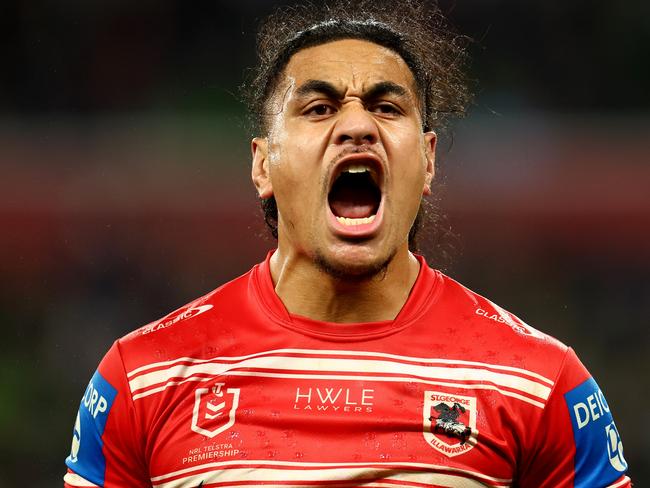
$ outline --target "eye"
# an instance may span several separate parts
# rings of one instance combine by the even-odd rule
[[[323,117],[326,116],[331,115],[337,111],[335,107],[329,104],[321,103],[313,105],[306,109],[303,114],[309,116]]]
[[[400,109],[392,103],[382,102],[383,103],[378,103],[368,107],[371,112],[383,115],[395,115],[393,116],[399,115],[402,113]]]

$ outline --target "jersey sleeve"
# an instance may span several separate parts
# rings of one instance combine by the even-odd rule
[[[519,474],[519,486],[594,488],[619,488],[632,486],[630,480],[626,475],[627,464],[623,455],[623,446],[608,404],[602,391],[572,350],[569,348],[534,438],[534,445],[529,447],[524,455],[523,468]]]
[[[138,434],[138,427],[131,395],[119,348],[119,342],[115,342],[103,359],[90,381],[81,400],[74,427],[71,451],[66,460],[68,470],[64,478],[65,488],[88,487],[151,487],[144,467],[142,439]]]

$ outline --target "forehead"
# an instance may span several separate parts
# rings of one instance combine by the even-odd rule
[[[410,69],[399,55],[390,49],[368,41],[355,39],[343,39],[303,49],[292,56],[284,71],[284,81],[296,86],[307,80],[324,80],[342,87],[363,89],[367,86],[382,81],[391,81],[412,90],[415,84],[414,78]]]

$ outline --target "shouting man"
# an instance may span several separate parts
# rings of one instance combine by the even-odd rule
[[[423,198],[430,194],[435,168],[436,132],[448,114],[462,112],[468,98],[462,76],[463,45],[445,28],[437,9],[412,0],[381,7],[369,2],[343,2],[320,9],[312,5],[284,10],[269,17],[259,33],[260,64],[247,92],[259,135],[252,140],[252,178],[279,246],[249,272],[175,312],[118,340],[103,359],[82,398],[64,481],[67,487],[388,486],[447,487],[630,487],[621,441],[603,393],[570,348],[534,329],[496,305],[428,266],[423,258],[411,253]]]

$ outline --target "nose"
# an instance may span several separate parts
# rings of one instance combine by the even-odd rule
[[[379,136],[376,122],[372,116],[360,102],[349,102],[348,106],[344,106],[339,113],[332,135],[334,143],[339,145],[349,143],[356,145],[373,144],[377,142]]]

